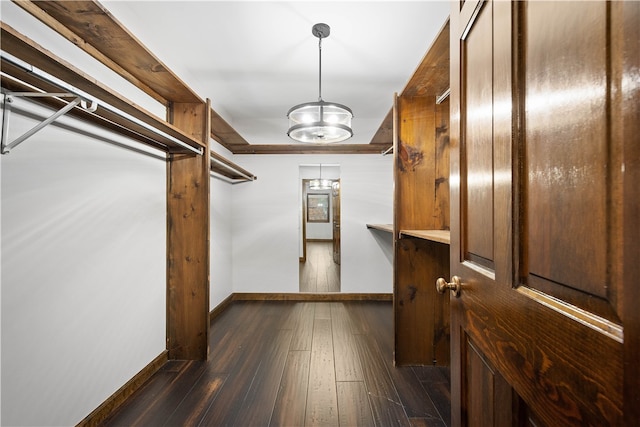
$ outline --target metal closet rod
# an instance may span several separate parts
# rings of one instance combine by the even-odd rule
[[[255,175],[248,175],[246,174],[242,171],[236,168],[231,165],[224,162],[218,159],[212,155],[210,155],[210,160],[211,160],[219,164],[228,169],[232,170],[249,181],[253,181],[257,179],[256,178]]]
[[[24,71],[29,73],[48,83],[52,84],[67,92],[92,103],[96,103],[105,109],[162,137],[168,139],[182,147],[194,153],[201,155],[203,154],[203,147],[195,148],[172,136],[127,113],[116,108],[73,86],[50,74],[33,66],[22,60],[4,51],[0,51],[0,56],[3,60],[8,62]]]
[[[223,166],[235,172],[239,175],[245,178],[250,181],[254,181],[255,180],[255,176],[251,176],[247,175],[246,174],[219,160],[212,156],[210,156],[210,159]]]
[[[450,88],[447,88],[441,95],[436,98],[436,104],[440,104],[450,96]]]

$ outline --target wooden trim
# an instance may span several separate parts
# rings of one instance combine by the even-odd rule
[[[306,239],[307,242],[333,242],[333,239]]]
[[[624,397],[623,404],[625,425],[635,425],[640,418],[640,395],[637,391],[640,387],[640,314],[637,308],[637,303],[640,299],[640,287],[637,283],[640,273],[640,242],[637,237],[640,214],[640,149],[638,143],[638,135],[640,131],[640,95],[637,79],[635,84],[629,86],[625,93],[622,108],[623,113],[622,136],[624,143],[625,175],[624,182],[624,215],[623,280],[624,284],[623,307],[624,342]],[[622,24],[611,28],[622,28],[623,48],[621,55],[623,59],[622,70],[624,76],[638,76],[640,68],[640,28],[637,24],[640,19],[640,2],[614,2],[613,7],[623,9],[613,16],[621,16]]]
[[[167,100],[135,76],[108,57],[103,54],[100,50],[90,44],[64,24],[58,21],[50,14],[44,10],[46,8],[62,6],[53,2],[53,4],[36,5],[33,1],[23,0],[13,2],[35,17],[65,38],[117,73],[166,107],[167,105]]]
[[[389,293],[233,293],[233,301],[296,301],[319,302],[359,301],[393,301],[393,294]]]
[[[173,102],[186,103],[194,103],[203,102],[199,95],[184,82],[144,45],[98,1],[92,0],[45,2],[40,1],[20,0],[15,3],[75,45],[124,78],[153,98],[167,107]],[[249,145],[247,141],[217,113],[210,107],[212,127],[210,134],[220,144],[234,152],[233,147],[240,145]]]
[[[233,294],[231,294],[210,311],[209,316],[209,320],[212,321],[224,312],[233,302]]]
[[[87,427],[100,425],[112,413],[117,409],[154,374],[168,361],[168,350],[161,353],[126,383],[110,396],[98,407],[77,424],[77,427]]]
[[[86,1],[34,2],[24,0],[14,2],[83,50],[156,99],[159,94],[165,101],[165,105],[171,102],[195,103],[204,101],[148,49],[103,6],[97,1],[90,0]]]
[[[338,144],[277,144],[257,144],[237,145],[229,148],[234,154],[377,154],[379,155],[388,148],[388,144],[343,144]]]

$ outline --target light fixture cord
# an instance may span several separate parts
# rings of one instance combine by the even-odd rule
[[[322,65],[322,52],[321,54],[322,48],[322,38],[323,37],[319,36],[319,85],[319,93],[318,102],[322,101],[321,89],[322,87],[321,83]]]

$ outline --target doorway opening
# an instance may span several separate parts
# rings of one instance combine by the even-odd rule
[[[341,252],[340,247],[340,188],[339,165],[316,165],[300,165],[301,189],[301,194],[299,278],[299,291],[312,293],[341,292],[340,276]],[[324,185],[318,186],[318,181],[323,181]]]

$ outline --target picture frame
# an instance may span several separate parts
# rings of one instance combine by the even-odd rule
[[[312,223],[328,223],[329,221],[330,205],[329,194],[323,194],[309,193],[307,196],[307,222]]]

